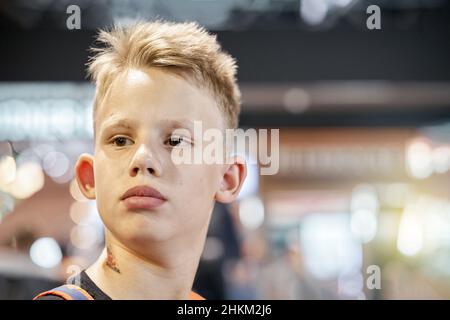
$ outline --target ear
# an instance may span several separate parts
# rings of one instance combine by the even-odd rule
[[[85,197],[92,200],[95,199],[95,190],[94,167],[94,160],[92,155],[86,154],[81,154],[76,164],[75,168],[75,172],[78,185],[80,190]]]
[[[238,156],[234,156],[231,160],[226,162],[228,163],[232,162],[232,164],[226,164],[222,179],[221,178],[219,189],[216,193],[215,198],[218,202],[229,203],[235,200],[239,194],[241,188],[245,180],[247,173],[247,169],[246,164],[244,159]]]

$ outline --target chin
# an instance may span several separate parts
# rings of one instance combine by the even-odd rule
[[[166,241],[170,239],[174,236],[174,231],[172,227],[168,225],[168,221],[159,220],[155,220],[149,219],[142,215],[137,217],[131,221],[127,221],[127,223],[123,223],[119,231],[124,239],[128,242],[137,244],[137,245],[145,243],[148,244],[152,242],[162,242]]]

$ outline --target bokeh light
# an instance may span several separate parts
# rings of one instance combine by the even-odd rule
[[[264,221],[265,216],[264,211],[264,206],[260,198],[256,196],[251,196],[253,197],[248,197],[241,200],[239,204],[239,216],[241,224],[245,227],[249,229],[256,229],[262,225]]]
[[[37,265],[44,268],[53,268],[57,266],[61,263],[62,259],[62,254],[61,249],[56,240],[52,238],[48,237],[44,237],[36,240],[32,245],[30,249],[30,256],[33,262]]]

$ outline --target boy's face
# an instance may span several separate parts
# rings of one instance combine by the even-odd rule
[[[95,195],[99,212],[107,228],[117,239],[126,244],[139,246],[148,241],[163,241],[180,236],[202,234],[201,230],[206,230],[214,203],[216,192],[220,189],[224,174],[225,165],[213,164],[174,164],[171,158],[171,153],[174,148],[197,148],[198,142],[193,140],[193,121],[202,121],[203,130],[210,128],[224,129],[223,117],[212,94],[181,77],[162,68],[131,69],[115,79],[99,107],[96,117],[95,157],[93,162],[95,186]],[[130,197],[124,199],[124,193],[136,186],[155,188],[164,197],[163,201],[154,198]],[[182,141],[177,133],[176,128],[191,130],[191,140]]]

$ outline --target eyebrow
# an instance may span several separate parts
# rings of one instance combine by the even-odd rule
[[[102,125],[101,131],[103,132],[104,131],[107,129],[114,128],[119,128],[132,129],[135,125],[134,121],[132,121],[124,119],[120,119],[118,120],[112,120],[108,121]]]
[[[166,127],[172,129],[180,129],[184,128],[193,131],[194,129],[194,122],[189,119],[185,119],[171,120],[167,119],[159,121],[158,126],[162,127]],[[138,125],[135,121],[126,119],[120,119],[116,120],[111,120],[107,121],[102,125],[101,129],[102,133],[108,129],[115,128],[119,128],[130,129],[134,128]]]

